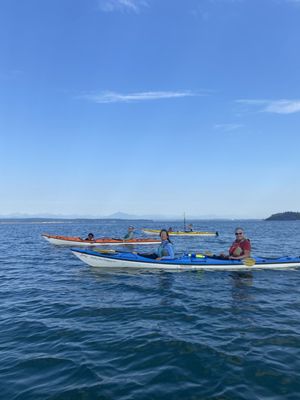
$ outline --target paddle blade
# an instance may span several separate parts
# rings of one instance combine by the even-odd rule
[[[117,251],[108,249],[101,249],[97,248],[92,251],[94,251],[105,254],[113,254],[117,253]]]
[[[242,259],[242,263],[247,266],[251,267],[251,266],[255,265],[256,262],[254,258],[248,257],[249,258]]]

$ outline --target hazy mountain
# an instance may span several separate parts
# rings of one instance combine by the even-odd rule
[[[139,216],[138,216],[121,212],[117,212],[110,215],[105,217],[105,218],[114,219],[130,219],[128,220],[135,219],[139,219],[144,218]]]

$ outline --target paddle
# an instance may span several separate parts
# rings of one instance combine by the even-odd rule
[[[254,258],[248,257],[249,258],[245,258],[241,260],[243,264],[250,267],[254,265],[255,265],[256,261]]]
[[[118,252],[116,250],[106,249],[102,249],[96,248],[92,251],[94,251],[105,254],[114,254]]]
[[[124,253],[139,254],[136,252],[123,251],[108,249],[102,249],[96,248],[92,250],[94,251],[105,254],[111,254]]]

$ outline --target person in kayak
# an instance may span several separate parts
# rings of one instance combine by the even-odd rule
[[[129,226],[128,228],[128,232],[127,233],[123,238],[123,240],[126,240],[133,239],[134,235],[134,228],[133,226]]]
[[[236,238],[229,249],[229,255],[222,254],[219,256],[227,259],[238,260],[239,260],[250,257],[251,249],[251,245],[250,240],[245,237],[243,229],[239,227],[238,226],[235,230],[235,232]]]
[[[165,229],[161,229],[160,234],[161,242],[157,250],[157,252],[153,253],[138,253],[140,256],[153,259],[160,260],[171,259],[175,258],[173,246],[172,242],[170,241],[168,231]]]
[[[89,233],[88,236],[83,240],[90,241],[94,241],[95,239],[94,238],[94,234],[93,233]]]
[[[193,232],[193,225],[191,224],[189,224],[185,230],[185,232]]]
[[[157,250],[157,255],[159,256],[155,259],[173,259],[174,257],[174,252],[173,245],[169,237],[168,231],[166,229],[162,229],[160,232],[161,243]]]

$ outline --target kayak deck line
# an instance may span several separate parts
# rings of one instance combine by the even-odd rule
[[[218,259],[203,255],[199,257],[187,254],[173,259],[160,260],[150,259],[142,256],[136,253],[117,251],[106,252],[87,250],[72,248],[72,253],[85,263],[93,267],[112,268],[135,268],[175,270],[187,271],[192,270],[234,270],[257,269],[281,269],[296,268],[300,267],[300,257],[282,257],[274,258],[254,257],[250,259],[255,263],[248,264],[240,260],[234,260]]]

